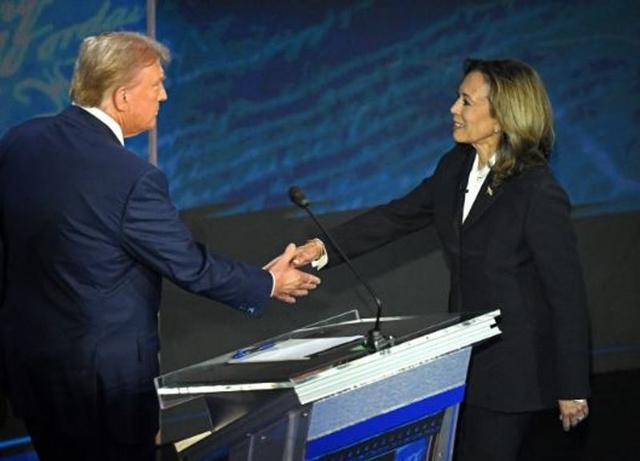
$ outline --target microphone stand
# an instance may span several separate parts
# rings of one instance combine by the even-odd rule
[[[293,185],[289,190],[289,196],[292,202],[297,206],[304,209],[339,255],[344,261],[355,276],[367,290],[374,300],[377,308],[375,323],[373,328],[368,331],[364,346],[371,352],[375,352],[394,345],[394,338],[383,334],[380,327],[380,322],[382,310],[382,303],[371,286],[360,274],[355,268],[349,259],[315,215],[309,208],[310,203],[301,188]]]

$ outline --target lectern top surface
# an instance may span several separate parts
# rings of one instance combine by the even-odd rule
[[[323,368],[335,367],[368,354],[368,350],[363,345],[363,339],[374,325],[375,319],[361,319],[351,313],[301,328],[213,358],[208,360],[158,377],[155,384],[158,389],[168,388],[206,386],[230,386],[247,385],[247,390],[255,390],[251,385],[281,383],[287,388],[292,379]],[[381,332],[394,338],[395,344],[399,344],[432,331],[441,329],[461,321],[461,315],[445,313],[425,316],[390,317],[381,319]],[[253,354],[286,342],[290,344],[292,340],[312,341],[320,338],[351,338],[351,340],[326,350],[306,356],[298,360],[266,361],[242,360],[246,355]]]

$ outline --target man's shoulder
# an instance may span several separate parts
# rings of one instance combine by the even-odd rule
[[[113,162],[109,162],[119,171],[126,171],[130,177],[138,177],[149,172],[155,171],[157,169],[147,160],[142,158],[135,153],[122,146],[116,146],[113,152]]]
[[[2,137],[2,142],[6,144],[15,140],[26,136],[29,137],[46,127],[50,125],[57,116],[58,115],[49,115],[47,116],[41,116],[29,119],[18,124],[8,129]]]
[[[94,155],[103,159],[108,163],[119,169],[122,174],[130,173],[137,174],[142,170],[150,169],[151,165],[132,151],[123,146],[107,125],[89,112],[77,106],[71,106],[52,118],[52,122],[62,125],[74,137],[85,155]]]
[[[92,115],[77,107],[71,106],[55,115],[34,118],[19,124],[7,131],[0,141],[0,156],[18,154],[32,153],[39,157],[49,155],[54,151],[56,159],[69,163],[71,170],[77,165],[78,168],[99,168],[105,178],[111,174],[130,180],[138,177],[153,167],[144,159],[120,144],[116,137],[107,126]]]
[[[69,133],[75,132],[80,136],[84,134],[88,134],[92,132],[91,128],[86,121],[73,112],[77,109],[71,106],[56,114],[42,115],[26,120],[14,126],[7,131],[1,139],[5,145],[16,142],[29,144],[29,141],[41,143],[45,141],[49,144],[57,140],[68,139]]]
[[[157,169],[142,157],[118,143],[103,142],[99,140],[92,144],[93,148],[88,154],[93,157],[91,164],[97,167],[103,168],[103,172],[105,176],[110,176],[114,175],[124,180],[135,181],[141,176],[151,171]]]
[[[42,116],[33,118],[22,122],[8,129],[0,138],[0,163],[4,163],[7,158],[11,158],[13,152],[29,152],[37,150],[43,143],[38,144],[38,140],[44,139],[48,145],[49,138],[45,134],[52,131],[49,127],[51,127],[56,115],[50,116]]]

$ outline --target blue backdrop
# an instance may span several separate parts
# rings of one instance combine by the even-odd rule
[[[323,212],[367,207],[404,193],[432,171],[439,157],[451,146],[449,107],[457,90],[464,58],[516,57],[536,66],[546,83],[556,112],[558,141],[552,167],[581,213],[598,213],[640,208],[640,167],[637,128],[640,118],[640,2],[629,0],[609,2],[522,1],[448,2],[363,0],[350,2],[322,0],[264,2],[242,1],[167,0],[158,2],[157,37],[173,50],[173,63],[167,68],[169,101],[162,107],[159,124],[159,164],[169,177],[173,197],[180,209],[214,205],[215,214],[225,215],[259,211],[287,205],[286,190],[290,184],[300,184]],[[0,131],[33,115],[56,112],[67,104],[68,81],[80,40],[88,35],[111,29],[145,30],[145,0],[89,0],[82,2],[58,0],[3,0],[0,6],[0,97],[4,106],[0,114]],[[146,136],[126,141],[129,146],[146,157]]]
[[[583,214],[640,207],[640,170],[638,134],[640,84],[640,5],[637,1],[593,2],[538,1],[446,2],[365,0],[352,2],[322,1],[235,2],[161,1],[158,15],[159,35],[174,50],[175,62],[169,67],[169,98],[161,118],[160,164],[170,177],[174,199],[184,208],[217,203],[219,213],[242,213],[286,205],[286,190],[291,183],[303,186],[322,212],[366,207],[404,193],[433,170],[439,157],[451,146],[449,107],[457,90],[463,60],[470,56],[483,58],[516,57],[532,64],[544,78],[556,111],[558,140],[552,166]]]

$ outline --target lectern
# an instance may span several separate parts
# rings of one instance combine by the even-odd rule
[[[210,429],[176,445],[181,460],[273,461],[334,460],[446,460],[451,458],[459,405],[464,396],[466,374],[472,345],[500,334],[496,321],[499,311],[477,314],[449,314],[383,318],[381,324],[383,333],[392,337],[393,346],[371,353],[362,343],[366,333],[373,325],[375,319],[361,319],[355,310],[243,348],[157,378],[156,387],[162,408],[169,408],[195,398],[205,399]]]

